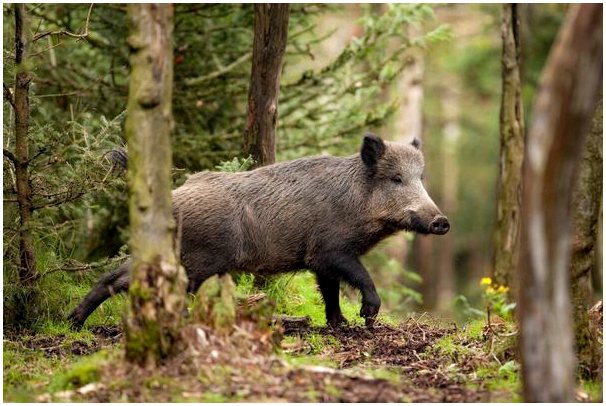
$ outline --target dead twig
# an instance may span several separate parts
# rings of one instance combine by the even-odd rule
[[[18,163],[18,161],[16,157],[13,153],[6,149],[3,149],[3,155],[8,159],[15,165],[19,164]]]
[[[17,108],[15,106],[14,97],[9,87],[4,83],[3,82],[3,86],[4,96],[5,98],[9,103],[12,107],[13,109]]]

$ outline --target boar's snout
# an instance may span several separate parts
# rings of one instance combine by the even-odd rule
[[[432,221],[429,226],[430,233],[440,235],[446,234],[450,230],[450,225],[448,219],[442,215],[437,215]]]

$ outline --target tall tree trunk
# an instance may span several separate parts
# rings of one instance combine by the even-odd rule
[[[411,63],[405,67],[394,89],[402,99],[391,130],[394,135],[394,142],[409,143],[414,139],[423,140],[423,86],[424,64],[422,52],[412,48],[407,55],[411,58]],[[421,275],[424,281],[420,287],[421,292],[431,287],[433,278],[426,274],[431,269],[423,266],[428,261],[416,254],[424,249],[417,250],[412,247],[431,244],[432,239],[415,235],[413,240],[407,239],[405,233],[398,233],[389,240],[387,251],[390,256],[398,260],[403,267],[407,267],[409,253],[412,248],[414,257],[418,259],[412,268]],[[411,36],[420,34],[408,26],[407,35]],[[410,284],[410,281],[402,279],[399,283]],[[426,300],[425,293],[423,296]]]
[[[595,264],[600,210],[602,202],[602,113],[603,113],[601,101],[594,116],[593,127],[588,136],[583,153],[572,208],[573,219],[572,242],[572,254],[570,268],[576,343],[579,365],[584,376],[594,378],[601,367],[602,361],[601,356],[602,348],[592,335],[589,326],[588,310],[591,304],[592,294],[592,274]]]
[[[129,361],[148,367],[156,365],[160,360],[169,356],[180,326],[185,297],[186,276],[175,252],[174,241],[175,222],[172,213],[171,182],[171,159],[170,134],[172,122],[172,103],[173,59],[172,39],[173,23],[173,4],[129,4],[128,11],[131,32],[128,41],[131,51],[130,59],[131,69],[126,127],[129,157],[128,176],[130,194],[129,199],[129,210],[131,230],[130,242],[132,259],[131,283],[129,292],[131,303],[125,323],[126,357]]]
[[[14,4],[15,18],[15,59],[16,67],[14,100],[15,122],[15,153],[13,162],[15,166],[17,196],[20,218],[20,234],[19,253],[20,261],[19,276],[21,284],[25,286],[31,285],[37,276],[35,254],[30,227],[32,210],[31,191],[29,180],[29,152],[28,133],[30,112],[29,107],[29,86],[32,78],[28,69],[27,55],[30,41],[28,19],[26,13],[25,4]]]
[[[501,32],[503,41],[502,56],[502,93],[500,119],[500,150],[499,173],[497,189],[497,209],[494,251],[494,280],[499,284],[511,287],[510,292],[516,292],[517,284],[515,269],[519,261],[519,240],[522,185],[522,168],[524,152],[524,128],[523,105],[521,90],[520,58],[521,52],[518,8],[517,4],[504,4],[502,8]]]
[[[287,42],[289,14],[289,4],[255,4],[255,16],[252,67],[248,103],[247,119],[244,136],[244,153],[252,155],[256,166],[262,166],[274,163],[276,151],[275,138],[278,115],[278,106],[279,86],[282,67],[282,62]]]
[[[446,90],[442,98],[442,108],[444,119],[444,123],[442,147],[443,178],[442,183],[442,201],[439,206],[447,216],[454,216],[457,208],[458,176],[457,146],[460,135],[458,100],[459,96],[454,77],[451,82],[451,87]],[[437,295],[436,308],[441,311],[449,311],[452,307],[455,289],[454,242],[452,231],[440,238],[436,245],[439,253],[438,274],[435,282]]]
[[[533,117],[528,135],[524,169],[521,244],[519,271],[520,282],[521,348],[524,397],[526,402],[569,402],[574,400],[574,355],[572,325],[572,312],[569,294],[570,226],[570,210],[575,178],[585,136],[589,129],[602,84],[602,5],[572,5],[553,47],[541,77],[540,87],[533,109]]]

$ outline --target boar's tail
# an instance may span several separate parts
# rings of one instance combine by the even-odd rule
[[[120,147],[119,148],[115,148],[105,153],[102,158],[107,158],[110,162],[112,166],[111,168],[111,172],[116,171],[119,173],[122,173],[126,171],[128,162],[128,156],[126,150]]]
[[[130,260],[123,264],[117,269],[104,275],[76,308],[72,312],[67,318],[75,328],[81,328],[84,323],[91,313],[102,303],[111,296],[127,290],[129,286],[129,272],[131,265]]]

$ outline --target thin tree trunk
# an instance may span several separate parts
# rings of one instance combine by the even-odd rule
[[[570,226],[570,210],[575,178],[585,136],[589,129],[602,84],[602,4],[572,5],[553,47],[541,77],[540,87],[533,109],[533,118],[528,135],[524,171],[521,247],[519,270],[520,283],[521,347],[524,396],[526,402],[570,402],[574,400],[574,360],[572,311],[569,294]]]
[[[494,251],[494,279],[496,283],[511,287],[510,292],[516,292],[517,284],[515,269],[519,261],[519,237],[521,216],[522,170],[524,151],[524,128],[523,103],[521,94],[520,63],[521,48],[520,44],[518,6],[514,4],[504,4],[502,10],[501,32],[503,41],[502,58],[502,93],[500,119],[500,156],[499,175],[497,189],[497,209]]]
[[[595,113],[592,130],[589,134],[584,149],[572,207],[573,217],[572,246],[572,254],[570,268],[576,343],[579,365],[584,376],[591,378],[596,376],[601,366],[601,355],[602,349],[595,337],[592,337],[589,321],[588,311],[592,303],[592,274],[595,262],[600,210],[602,199],[602,105],[601,101]]]
[[[412,247],[413,255],[413,269],[418,272],[422,279],[422,284],[420,289],[423,299],[423,309],[430,310],[436,308],[437,298],[437,286],[434,281],[438,278],[435,275],[434,265],[432,260],[433,256],[434,239],[429,236],[415,234]]]
[[[35,252],[30,227],[32,210],[31,191],[29,180],[29,152],[28,133],[30,112],[29,107],[29,86],[32,78],[28,69],[27,53],[30,41],[28,19],[26,13],[25,4],[14,4],[15,18],[15,59],[16,67],[14,100],[15,122],[15,153],[13,162],[15,166],[17,196],[20,218],[20,232],[19,255],[20,259],[19,278],[23,286],[31,285],[37,277]]]
[[[446,91],[442,98],[442,107],[444,119],[443,139],[442,144],[443,151],[442,156],[443,170],[441,210],[448,216],[454,216],[457,206],[458,177],[457,146],[460,133],[458,99],[456,84],[452,83],[450,88]],[[449,311],[452,307],[455,289],[454,242],[453,233],[449,233],[437,241],[439,255],[438,274],[435,282],[437,297],[436,308],[441,311]]]
[[[397,82],[395,89],[397,93],[402,99],[391,130],[396,142],[409,143],[414,139],[423,140],[423,85],[424,65],[422,53],[412,49],[409,54],[412,61],[403,71],[400,78]],[[405,233],[399,233],[390,239],[387,249],[389,256],[398,260],[403,268],[407,266],[409,254],[413,246],[421,244],[431,243],[431,239],[415,235],[413,240],[407,239]],[[430,282],[432,278],[423,279],[428,282],[421,285],[420,290],[433,286]],[[413,269],[421,275],[428,271],[414,266]],[[409,27],[407,34],[411,36],[420,34]],[[416,265],[421,265],[425,263],[424,258],[420,258]],[[407,280],[402,279],[399,283],[410,284]]]
[[[129,4],[128,11],[131,27],[129,39],[131,71],[127,112],[126,133],[129,155],[128,176],[130,195],[129,204],[132,262],[130,294],[131,304],[125,323],[126,356],[129,361],[148,367],[156,365],[160,360],[169,356],[179,330],[184,305],[186,278],[175,251],[174,242],[175,223],[172,213],[171,186],[171,157],[170,136],[172,117],[173,51],[172,46],[173,4]]]
[[[248,103],[247,119],[244,136],[244,153],[252,155],[256,166],[262,166],[274,163],[276,151],[275,139],[278,114],[278,106],[279,86],[282,67],[282,62],[287,42],[289,14],[289,4],[255,4],[255,16],[253,50],[253,56]]]

